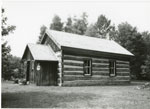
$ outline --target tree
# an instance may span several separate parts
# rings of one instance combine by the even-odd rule
[[[2,47],[2,78],[7,79],[11,78],[10,77],[10,73],[11,73],[9,69],[8,68],[8,67],[10,63],[9,64],[10,51],[11,51],[10,46],[7,45],[7,42],[6,42],[1,45]]]
[[[88,17],[86,13],[84,12],[81,16],[80,18],[76,18],[76,17],[75,15],[73,19],[70,17],[68,18],[65,26],[64,29],[65,32],[77,34],[82,35],[84,35],[86,31],[88,23],[87,18]]]
[[[142,36],[146,46],[147,50],[147,54],[150,54],[150,33],[147,31],[146,31],[142,33]]]
[[[39,34],[37,44],[40,44],[42,37],[44,34],[47,28],[44,24],[42,27],[41,25],[40,32],[40,36]]]
[[[88,17],[86,13],[84,12],[81,16],[81,18],[77,19],[78,18],[74,18],[73,31],[73,33],[77,34],[84,35],[86,31],[88,23],[87,21],[87,17]]]
[[[89,36],[102,38],[107,39],[105,38],[112,39],[114,38],[114,35],[116,35],[115,26],[112,26],[111,24],[111,20],[108,20],[104,15],[100,15],[97,20],[97,21],[94,25],[90,25],[87,29],[85,33],[85,35]]]
[[[5,11],[2,7],[2,25],[1,26],[2,30],[1,35],[2,33],[2,37],[8,35],[9,35],[9,33],[14,31],[16,27],[17,26],[9,25],[7,24],[7,20],[8,20],[6,16],[4,16],[4,13]]]
[[[109,40],[113,40],[117,42],[118,40],[118,32],[114,24],[112,27],[111,25],[111,28],[109,32]]]
[[[99,37],[99,35],[97,31],[97,29],[95,25],[91,24],[87,29],[85,33],[85,35],[93,37]]]
[[[97,20],[96,24],[95,25],[97,29],[97,31],[99,35],[100,38],[106,38],[106,35],[109,34],[109,33],[112,28],[111,24],[111,20],[108,20],[104,15],[100,15]]]
[[[117,40],[122,46],[126,47],[126,43],[130,37],[131,38],[133,37],[131,36],[135,33],[137,33],[137,31],[135,27],[134,28],[129,24],[126,22],[124,23],[122,23],[118,25],[118,33]]]
[[[7,45],[7,41],[4,41],[1,46],[2,46],[2,76],[4,79],[8,79],[8,76],[7,78],[6,74],[10,74],[10,72],[8,68],[9,64],[9,60],[8,60],[10,56],[10,53],[11,49],[9,45]],[[10,35],[8,34],[11,33],[15,30],[16,26],[10,25],[7,24],[7,20],[8,20],[6,16],[4,14],[5,11],[2,7],[2,23],[1,27],[2,31],[1,30],[2,38],[3,41],[4,36]]]
[[[150,54],[148,55],[147,56],[145,62],[145,70],[147,79],[149,79],[150,81]]]
[[[144,65],[144,69],[143,69],[145,72],[147,79],[149,79],[150,81],[150,34],[147,30],[146,32],[143,32],[142,35],[144,42],[146,46],[146,54],[147,54]]]
[[[23,78],[25,74],[24,75],[23,70],[20,63],[21,61],[22,60],[18,57],[14,56],[10,56],[9,59],[9,64],[10,62],[8,69],[10,69],[11,75],[12,76],[15,78]]]
[[[64,28],[64,31],[69,33],[73,33],[73,22],[71,17],[70,17],[66,19],[68,20],[67,21],[66,24]]]
[[[60,31],[64,30],[63,29],[63,23],[61,22],[61,18],[57,15],[55,15],[50,26],[50,29]]]
[[[127,23],[122,23],[118,25],[118,34],[117,39],[118,43],[119,43],[124,47],[135,55],[135,57],[131,59],[131,73],[135,75],[136,75],[137,78],[141,78],[141,67],[144,63],[144,62],[146,55],[146,47],[143,40],[142,35],[138,32],[137,31],[136,27],[132,27],[131,25],[126,22]]]

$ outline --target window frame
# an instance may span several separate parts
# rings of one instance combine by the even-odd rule
[[[116,69],[116,60],[111,60],[113,59],[109,60],[109,75],[110,77],[114,77],[117,76]]]
[[[86,76],[92,76],[92,59],[84,59],[83,62],[83,75]],[[88,65],[85,65],[85,61],[88,61]],[[86,69],[88,69],[88,73],[86,73]]]

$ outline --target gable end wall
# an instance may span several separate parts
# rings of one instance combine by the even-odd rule
[[[52,39],[46,34],[45,35],[41,43],[41,44],[48,45],[52,48],[55,53],[61,50],[59,48]]]

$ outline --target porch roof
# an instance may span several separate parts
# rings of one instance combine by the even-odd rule
[[[48,45],[34,44],[27,44],[27,46],[29,49],[35,61],[36,60],[40,60],[43,61],[41,60],[46,61],[58,61],[56,56],[55,55],[55,54],[51,48],[52,47],[46,46]]]

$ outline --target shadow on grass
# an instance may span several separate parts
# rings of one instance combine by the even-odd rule
[[[78,93],[57,93],[53,92],[49,93],[41,92],[24,92],[22,93],[2,93],[2,108],[49,108],[60,107],[64,108],[67,107],[66,103],[77,101],[79,102],[83,100],[85,101],[86,100],[92,100],[95,95],[91,94],[83,93],[76,94]]]

